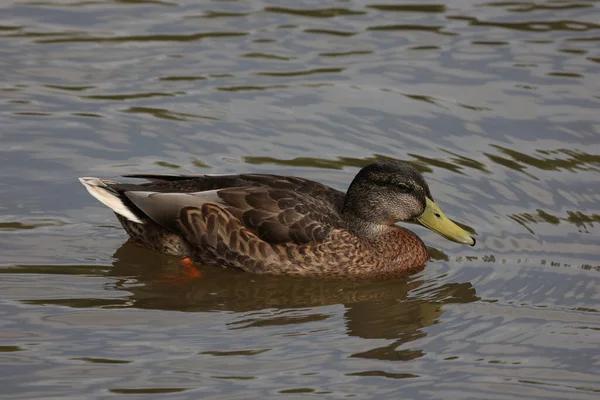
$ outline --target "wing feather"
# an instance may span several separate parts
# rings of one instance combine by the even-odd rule
[[[291,243],[302,244],[326,241],[330,236],[333,229],[344,229],[341,213],[345,194],[320,183],[301,178],[272,175],[252,174],[213,176],[206,175],[190,176],[141,174],[128,177],[149,179],[150,183],[136,184],[111,182],[107,185],[150,218],[165,228],[175,231],[179,229],[177,222],[181,209],[189,206],[201,209],[204,204],[214,204],[220,207],[241,223],[247,230],[268,243]],[[243,235],[239,235],[234,241],[243,242]]]
[[[264,241],[251,232],[236,218],[218,205],[208,203],[199,208],[189,206],[181,209],[177,221],[178,229],[187,241],[211,253],[212,259],[224,265],[236,267],[244,265],[246,269],[259,273],[271,261],[277,257],[277,253]]]

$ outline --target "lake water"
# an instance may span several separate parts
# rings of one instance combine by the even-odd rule
[[[104,0],[7,1],[0,8],[0,399],[187,399],[338,398],[383,399],[598,399],[600,387],[600,4],[595,1],[490,2],[462,0],[444,2],[263,0],[218,1]],[[452,243],[422,228],[410,226],[429,244],[433,259],[424,271],[409,278],[377,282],[334,282],[258,276],[203,266],[203,278],[177,284],[156,280],[159,275],[177,268],[176,260],[129,244],[114,215],[89,195],[77,180],[80,175],[114,178],[127,173],[208,173],[259,172],[304,176],[345,190],[359,167],[384,156],[411,162],[423,171],[435,197],[449,216],[475,230],[478,244],[473,248]]]

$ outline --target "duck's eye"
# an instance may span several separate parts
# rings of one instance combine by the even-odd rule
[[[395,184],[394,186],[398,189],[403,192],[409,192],[413,189],[408,185],[404,184]]]
[[[408,185],[403,183],[399,183],[387,180],[376,180],[378,181],[374,181],[377,185],[382,186],[384,186],[397,191],[404,192],[404,193],[412,191],[412,187]]]

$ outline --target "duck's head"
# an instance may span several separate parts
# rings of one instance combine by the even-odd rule
[[[361,230],[376,231],[377,227],[389,226],[399,221],[416,222],[452,241],[473,246],[476,240],[470,234],[449,219],[434,201],[429,188],[422,174],[415,168],[405,163],[392,160],[386,160],[373,163],[361,169],[352,182],[348,189],[342,214],[350,225]]]

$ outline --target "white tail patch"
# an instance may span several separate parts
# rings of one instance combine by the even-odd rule
[[[131,221],[138,223],[143,223],[122,201],[113,190],[108,187],[105,182],[112,183],[112,181],[99,179],[100,178],[86,177],[82,177],[78,179],[86,188],[91,195],[118,214],[126,218]]]

